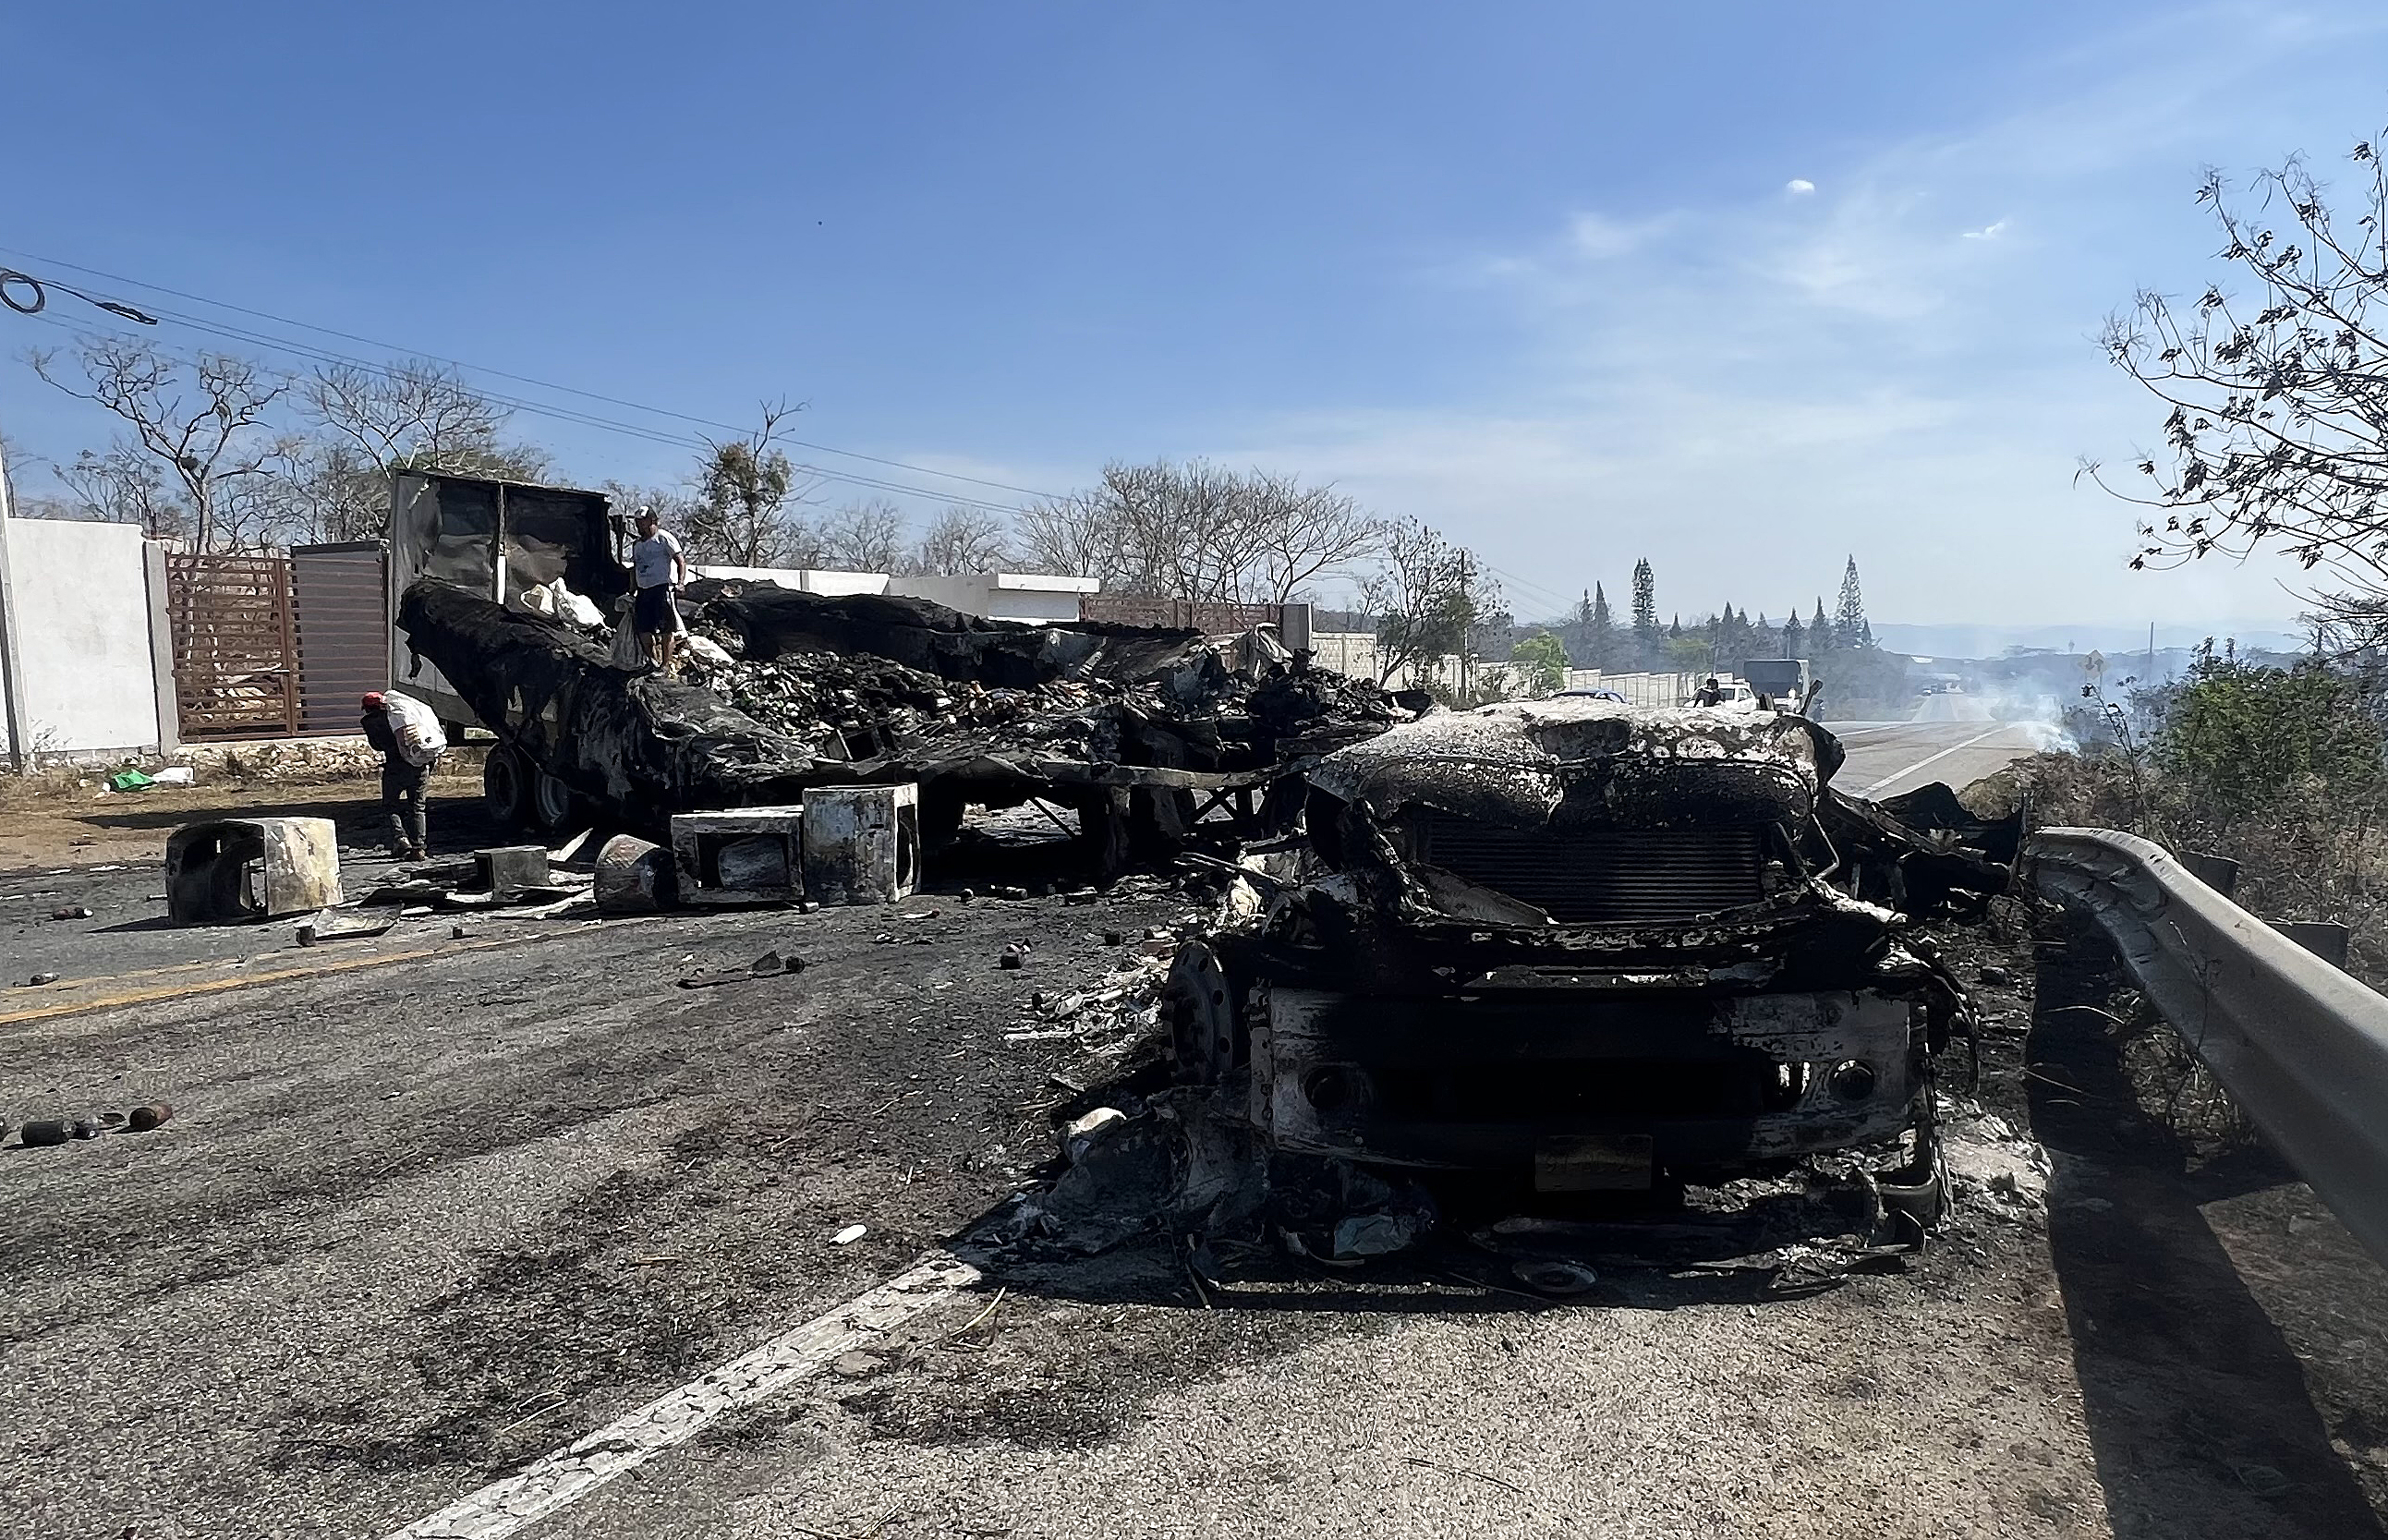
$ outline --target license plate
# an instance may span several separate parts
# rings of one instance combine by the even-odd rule
[[[1535,1189],[1544,1192],[1648,1190],[1654,1182],[1653,1138],[1645,1135],[1551,1136],[1538,1140],[1535,1157]]]

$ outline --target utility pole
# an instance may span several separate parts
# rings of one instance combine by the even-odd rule
[[[5,691],[9,770],[20,775],[28,769],[32,753],[30,716],[9,557],[9,522],[12,510],[5,451],[0,451],[0,691]]]
[[[1472,701],[1472,631],[1475,620],[1473,610],[1469,552],[1463,546],[1460,551],[1459,570],[1460,588],[1459,610],[1462,619],[1459,652],[1460,687],[1459,693],[1463,703]]]

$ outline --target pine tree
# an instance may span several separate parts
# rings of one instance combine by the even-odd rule
[[[1782,651],[1785,657],[1798,658],[1807,656],[1805,630],[1795,605],[1784,624]]]
[[[1656,656],[1658,645],[1658,627],[1656,618],[1654,573],[1646,557],[1637,561],[1632,572],[1631,603],[1632,631],[1638,667],[1648,668]]]
[[[1834,626],[1835,643],[1848,646],[1869,646],[1873,644],[1871,630],[1864,614],[1859,573],[1852,554],[1848,557],[1840,589]]]
[[[1586,630],[1583,657],[1586,666],[1606,670],[1615,668],[1618,639],[1610,610],[1602,587],[1596,583]]]
[[[1813,617],[1810,622],[1808,633],[1811,657],[1820,656],[1833,647],[1835,643],[1831,621],[1827,618],[1820,595],[1816,601]]]

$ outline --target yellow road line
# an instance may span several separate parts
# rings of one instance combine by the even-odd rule
[[[119,1007],[223,992],[244,987],[353,971],[383,965],[521,945],[572,933],[568,930],[527,931],[515,935],[403,950],[330,959],[305,966],[215,977],[201,981],[155,984],[95,998],[81,998],[0,1012],[0,1026]],[[213,964],[181,964],[166,968],[71,982],[78,985],[106,986],[217,965]],[[12,988],[6,995],[26,995],[34,991]],[[38,986],[44,993],[59,989],[62,985]]]

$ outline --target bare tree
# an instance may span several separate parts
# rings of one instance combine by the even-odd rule
[[[628,515],[641,507],[654,509],[662,527],[677,536],[685,533],[694,515],[695,502],[684,491],[667,486],[637,485],[608,479],[598,489],[605,493],[616,515]],[[698,559],[692,553],[691,561]]]
[[[2255,298],[2240,301],[2214,284],[2185,308],[2151,290],[2139,293],[2130,311],[2110,320],[2102,340],[2112,361],[2169,408],[2163,428],[2166,452],[2137,462],[2146,490],[2117,493],[2163,515],[2143,520],[2134,567],[2168,566],[2217,554],[2237,559],[2265,547],[2283,550],[2344,591],[2334,605],[2376,619],[2388,608],[2388,173],[2376,143],[2360,143],[2349,155],[2358,172],[2351,224],[2332,213],[2320,183],[2295,159],[2257,175],[2246,196],[2235,198],[2220,172],[2208,169],[2198,189],[2225,238],[2221,260],[2255,283]],[[2085,463],[2083,472],[2112,490],[2096,463]]]
[[[1382,553],[1387,531],[1383,521],[1363,512],[1353,499],[1327,486],[1303,488],[1291,477],[1256,472],[1245,481],[1244,495],[1251,504],[1249,535],[1263,602],[1284,604],[1334,566]]]
[[[146,536],[153,540],[184,539],[189,534],[189,509],[169,486],[157,459],[134,446],[120,442],[104,454],[83,450],[72,464],[52,464],[54,474],[70,493],[76,510],[83,517],[140,526]]]
[[[819,530],[825,558],[834,566],[844,570],[894,572],[902,559],[908,526],[901,512],[890,502],[874,499],[843,508],[822,522]]]
[[[909,566],[917,573],[945,576],[987,572],[1000,569],[1009,560],[1006,528],[1000,519],[981,510],[958,505],[947,508],[932,522],[916,547]]]
[[[1418,520],[1407,519],[1387,526],[1380,568],[1360,584],[1361,608],[1376,620],[1378,680],[1382,683],[1403,668],[1467,650],[1472,630],[1499,608],[1499,587],[1486,575],[1482,562],[1464,547],[1454,545]]]
[[[432,470],[512,480],[538,480],[549,472],[548,455],[535,446],[503,441],[502,434],[513,413],[476,391],[453,366],[418,358],[378,368],[341,363],[320,366],[297,382],[297,414],[311,431],[286,441],[281,475],[300,523],[323,539],[376,539],[387,531],[390,471],[400,469]]]
[[[1034,564],[1046,570],[1098,577],[1108,589],[1198,603],[1283,603],[1334,567],[1379,554],[1386,538],[1382,524],[1332,487],[1303,487],[1296,477],[1256,470],[1241,474],[1197,459],[1181,465],[1107,465],[1096,490],[1027,508],[1020,521],[1020,540]]]
[[[1052,501],[1038,501],[1021,512],[1013,526],[1018,557],[1029,570],[1050,575],[1093,577],[1112,592],[1126,587],[1126,553],[1122,530],[1100,493],[1081,491]]]
[[[133,445],[166,465],[190,512],[195,547],[200,551],[267,549],[273,543],[280,506],[268,485],[286,447],[265,428],[267,411],[287,390],[287,383],[248,360],[207,351],[181,358],[145,340],[98,334],[79,338],[74,352],[85,383],[82,388],[64,378],[56,350],[35,350],[28,359],[43,379],[68,393],[95,402],[120,418],[133,430]]]
[[[811,544],[791,507],[819,484],[819,477],[799,469],[774,443],[782,423],[795,410],[783,401],[762,403],[760,428],[742,439],[708,443],[700,465],[696,500],[690,511],[687,531],[691,549],[702,559],[751,567],[807,565],[798,559]]]

